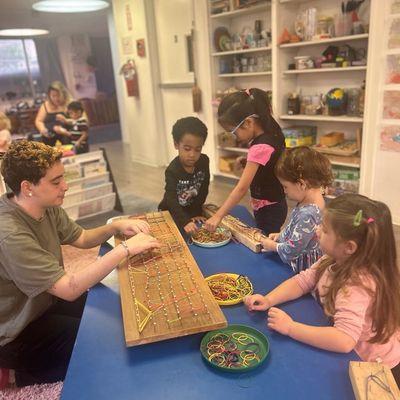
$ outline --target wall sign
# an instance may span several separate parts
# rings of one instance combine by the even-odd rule
[[[145,39],[138,39],[136,42],[137,52],[138,56],[143,57],[147,56],[146,55],[145,48]]]

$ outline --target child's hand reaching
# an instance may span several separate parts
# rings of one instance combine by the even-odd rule
[[[214,232],[220,223],[222,219],[223,218],[221,218],[215,214],[215,215],[208,219],[204,224],[205,229],[206,229],[209,231]]]
[[[293,323],[293,319],[285,312],[275,307],[269,309],[268,313],[267,326],[272,329],[284,335],[289,335]]]
[[[270,233],[268,236],[268,238],[275,242],[276,242],[280,234],[279,232],[277,233]]]
[[[198,229],[196,223],[191,221],[192,222],[190,222],[183,227],[185,228],[183,228],[186,233],[190,235],[190,234],[194,234]]]
[[[273,240],[269,238],[262,238],[260,241],[262,245],[264,250],[267,251],[277,251],[277,243]]]
[[[257,294],[253,295],[245,296],[243,300],[245,304],[249,311],[265,311],[271,306],[269,301],[266,297],[259,294]]]
[[[197,216],[192,218],[191,217],[192,222],[199,224],[201,224],[205,222],[206,220],[207,219],[203,216]]]

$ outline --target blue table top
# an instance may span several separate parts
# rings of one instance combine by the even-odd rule
[[[341,354],[320,350],[293,340],[267,329],[265,313],[248,313],[243,304],[222,308],[229,324],[244,324],[262,331],[270,341],[270,352],[264,364],[255,370],[245,374],[235,374],[218,371],[204,363],[199,350],[200,343],[204,333],[131,348],[125,346],[122,318],[117,278],[114,277],[90,290],[62,392],[62,399],[134,399],[193,400],[206,398],[210,400],[255,398],[320,400],[329,399],[354,399],[348,372],[349,360],[360,360],[355,353]],[[220,272],[233,272],[247,275],[253,283],[255,293],[266,293],[292,275],[290,268],[284,265],[276,255],[256,254],[240,244],[232,242],[224,247],[212,249],[205,249],[193,245],[189,246],[204,276]],[[322,310],[310,295],[279,306],[293,317],[296,321],[323,326],[328,324]],[[252,217],[245,208],[239,206],[231,213],[249,224],[254,225]]]

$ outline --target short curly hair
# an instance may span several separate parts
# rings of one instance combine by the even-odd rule
[[[203,143],[205,142],[207,137],[208,131],[206,126],[201,120],[196,117],[186,117],[180,119],[176,121],[172,129],[172,135],[175,143],[179,143],[184,135],[188,133],[199,137],[203,139]]]
[[[21,183],[25,180],[30,182],[35,185],[39,183],[40,179],[45,176],[48,169],[61,159],[62,155],[61,151],[52,147],[39,142],[22,140],[12,143],[8,150],[5,154],[1,164],[1,173],[5,182],[11,189],[15,195],[19,195],[21,188]]]
[[[282,154],[276,164],[275,169],[275,173],[277,177],[292,183],[296,183],[303,179],[311,188],[329,187],[333,181],[333,175],[330,161],[326,156],[311,148],[306,146],[300,146],[298,147],[286,149]]]

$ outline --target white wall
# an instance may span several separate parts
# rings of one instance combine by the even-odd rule
[[[365,107],[365,116],[366,120],[364,124],[365,130],[363,137],[364,142],[362,148],[362,168],[361,193],[387,204],[391,211],[394,224],[400,224],[400,181],[399,177],[400,161],[400,152],[382,151],[380,147],[380,137],[383,106],[382,102],[386,75],[386,57],[385,52],[387,48],[388,32],[390,25],[389,15],[390,1],[383,4],[378,0],[371,0],[371,7],[371,18],[369,50],[369,56],[373,55],[371,66],[368,70],[367,81],[367,92],[373,95],[368,95]]]
[[[113,24],[110,20],[110,38],[112,45],[114,68],[117,84],[117,93],[124,141],[128,141],[130,145],[132,160],[154,166],[166,165],[166,146],[162,123],[162,109],[157,107],[159,97],[157,70],[158,61],[151,47],[154,42],[151,31],[152,27],[147,24],[148,0],[114,0],[112,4],[113,8]],[[119,72],[121,67],[130,57],[135,60],[138,74],[140,91],[140,98],[134,97],[128,97],[123,79]],[[122,38],[130,37],[134,44],[133,54],[125,55],[122,48]],[[146,57],[138,57],[136,51],[136,39],[145,39]],[[130,8],[132,19],[132,30],[128,29],[126,14],[126,5]]]

